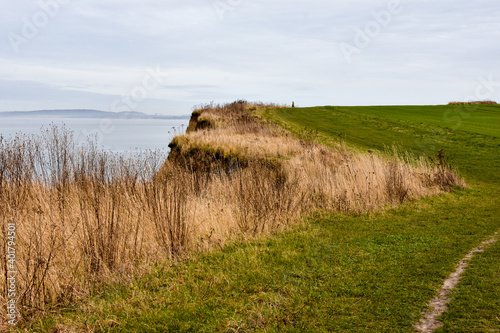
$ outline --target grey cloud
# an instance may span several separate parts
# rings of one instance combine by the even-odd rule
[[[134,68],[157,66],[175,74],[167,78],[153,97],[141,105],[141,111],[158,110],[177,112],[178,108],[207,102],[242,98],[290,103],[292,99],[300,105],[335,104],[421,104],[446,103],[448,98],[463,99],[475,88],[478,76],[494,73],[498,63],[500,28],[500,4],[495,0],[465,1],[400,0],[404,10],[364,48],[347,63],[339,47],[341,43],[353,43],[357,28],[362,29],[373,19],[372,14],[386,9],[391,0],[341,0],[333,2],[324,0],[301,1],[295,0],[245,0],[225,12],[222,21],[214,7],[215,0],[177,1],[90,0],[80,2],[72,1],[32,40],[27,43],[20,54],[14,54],[5,43],[0,48],[0,60],[57,69],[117,66],[125,72]],[[11,81],[0,81],[0,105],[13,104],[13,95],[20,108],[39,102],[39,108],[50,108],[54,105],[72,104],[79,108],[109,108],[107,100],[116,97],[104,92],[112,84],[77,76],[68,77],[66,86],[50,87],[51,80],[35,74],[23,83],[7,66],[0,69],[0,76],[11,76]],[[37,10],[37,3],[15,2],[6,5],[8,14],[0,14],[0,28],[3,36],[20,27],[22,17],[28,17]],[[124,82],[116,90],[129,91],[130,84]]]

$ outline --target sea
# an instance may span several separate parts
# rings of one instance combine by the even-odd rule
[[[83,143],[89,139],[96,140],[99,148],[117,153],[131,152],[151,150],[164,150],[168,153],[168,145],[175,135],[184,134],[190,119],[115,119],[80,118],[20,117],[0,117],[0,136],[7,138],[16,136],[18,134],[39,135],[45,130],[53,126],[63,127],[72,132],[75,143]]]

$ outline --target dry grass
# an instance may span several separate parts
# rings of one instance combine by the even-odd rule
[[[498,103],[494,101],[489,100],[486,100],[482,101],[477,101],[463,102],[459,102],[453,101],[455,102],[449,102],[448,105],[497,105]]]
[[[416,198],[435,194],[454,185],[464,185],[448,166],[444,156],[432,162],[400,156],[389,159],[377,155],[353,153],[342,147],[331,149],[312,143],[302,142],[281,130],[255,120],[248,111],[262,106],[239,101],[228,105],[220,106],[213,105],[195,112],[188,134],[175,138],[171,155],[166,163],[164,155],[157,151],[126,157],[97,150],[92,140],[83,146],[76,146],[69,131],[53,127],[38,137],[18,137],[11,139],[0,139],[0,219],[2,244],[0,265],[6,270],[6,232],[8,223],[15,223],[17,228],[16,249],[17,288],[20,319],[28,319],[39,313],[83,299],[101,283],[131,279],[135,274],[143,274],[156,264],[171,261],[197,251],[207,251],[238,239],[274,233],[300,220],[300,216],[317,209],[335,210],[341,212],[365,212]],[[0,277],[0,301],[5,304],[7,282],[3,273]],[[0,318],[5,321],[6,311],[2,306]],[[205,124],[196,130],[199,121]]]
[[[294,156],[300,154],[304,147],[296,140],[292,138],[281,136],[250,133],[240,133],[230,128],[219,128],[215,130],[206,130],[194,132],[184,136],[176,137],[173,141],[175,145],[181,146],[183,150],[191,151],[197,149],[218,152],[224,156],[237,156],[241,158],[285,157]]]
[[[208,170],[222,167],[213,161],[221,160],[245,167],[247,161],[272,161],[271,165],[283,168],[287,174],[298,178],[296,183],[309,202],[314,201],[313,207],[330,209],[342,207],[341,211],[365,211],[393,203],[397,203],[437,193],[442,190],[448,190],[454,185],[465,186],[450,166],[442,151],[435,160],[416,159],[396,150],[391,153],[389,158],[380,154],[363,154],[350,151],[340,144],[333,150],[315,143],[300,141],[286,132],[270,124],[249,116],[251,110],[267,106],[240,101],[227,105],[211,105],[195,111],[196,119],[204,121],[202,129],[189,131],[186,135],[178,136],[173,139],[171,160],[189,161],[190,169]],[[205,160],[212,157],[212,165],[197,168],[200,160]],[[200,159],[200,152],[204,152],[204,159]]]

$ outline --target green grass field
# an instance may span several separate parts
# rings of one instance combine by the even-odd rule
[[[480,182],[488,184],[492,182],[500,183],[500,119],[500,106],[381,106],[379,107],[323,107],[292,109],[280,109],[273,111],[268,110],[263,116],[273,120],[288,129],[300,135],[307,135],[309,131],[319,132],[326,141],[332,138],[338,139],[360,148],[384,150],[394,144],[417,154],[433,155],[442,147],[453,157],[453,161],[467,178],[476,183]]]
[[[441,147],[451,154],[454,163],[471,187],[453,193],[409,203],[377,213],[362,215],[341,215],[324,213],[309,217],[304,225],[267,239],[244,244],[235,244],[215,253],[195,257],[178,265],[160,268],[153,274],[129,285],[111,285],[97,292],[90,302],[40,320],[27,328],[36,331],[49,331],[59,324],[69,328],[109,332],[411,332],[422,311],[461,258],[473,248],[500,228],[500,174],[500,107],[468,108],[469,118],[458,112],[461,121],[450,122],[449,106],[427,107],[323,107],[268,110],[261,115],[301,136],[312,137],[326,143],[340,139],[360,149],[383,149],[396,143],[402,148],[418,154],[435,154]],[[443,317],[444,326],[438,332],[500,332],[500,305],[498,296],[500,289],[500,245],[497,244],[474,258],[460,285],[453,293],[449,311]]]
[[[500,106],[476,106],[389,106],[367,107],[322,107],[299,109],[280,109],[266,112],[265,116],[300,135],[306,136],[317,130],[316,136],[326,142],[332,138],[343,138],[347,143],[362,149],[383,149],[395,143],[404,149],[419,155],[424,154],[431,155],[443,147],[453,158],[453,162],[470,184],[477,200],[473,199],[474,195],[467,194],[462,204],[451,204],[445,209],[438,206],[432,207],[442,212],[459,211],[464,205],[468,208],[467,214],[472,224],[485,222],[499,229],[500,203],[500,110]],[[437,331],[464,332],[473,332],[500,331],[500,273],[499,248],[498,244],[471,261],[471,265],[458,289],[453,292],[453,301],[450,305],[450,310],[443,317],[445,326]],[[452,223],[456,222],[458,217],[454,217]],[[485,216],[482,211],[490,211]]]

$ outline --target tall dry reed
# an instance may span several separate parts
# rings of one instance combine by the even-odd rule
[[[36,314],[83,299],[102,283],[125,280],[149,271],[152,267],[196,252],[218,248],[231,241],[275,233],[300,220],[301,216],[319,208],[343,212],[364,212],[439,192],[461,182],[447,165],[444,157],[433,162],[395,157],[390,159],[379,155],[355,153],[341,146],[336,149],[298,140],[282,130],[256,120],[249,113],[263,105],[239,101],[223,106],[211,105],[195,112],[189,133],[174,140],[168,162],[163,152],[120,155],[100,150],[92,139],[77,146],[70,131],[52,126],[38,136],[19,136],[7,139],[0,137],[0,268],[0,302],[5,305],[7,286],[7,232],[9,223],[16,223],[16,242],[17,298],[20,319],[28,319]],[[0,311],[0,319],[7,319],[4,305]],[[205,124],[199,128],[198,120]]]

